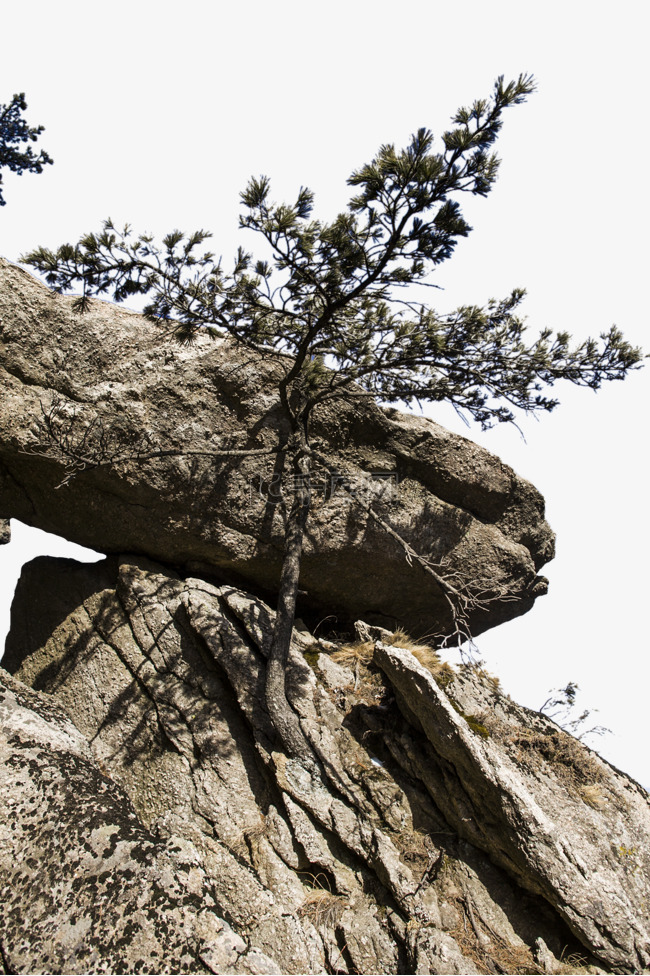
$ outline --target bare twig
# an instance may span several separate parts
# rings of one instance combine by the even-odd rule
[[[404,551],[407,564],[412,567],[415,563],[436,582],[449,608],[454,626],[452,634],[446,636],[438,635],[444,645],[452,638],[457,637],[459,642],[472,641],[469,620],[472,613],[486,609],[490,603],[515,601],[521,598],[509,590],[507,584],[494,585],[491,581],[479,579],[467,580],[457,571],[448,571],[444,560],[436,563],[420,554],[372,507],[372,503],[368,502],[346,482],[345,478],[338,477],[337,482],[367,513],[385,532],[399,544]],[[315,450],[312,455],[331,475],[335,475],[328,459]]]
[[[57,488],[63,487],[79,473],[104,467],[113,467],[130,462],[142,463],[150,460],[179,457],[202,458],[226,458],[266,456],[285,452],[283,447],[252,449],[226,448],[212,448],[208,450],[173,449],[152,449],[152,439],[146,430],[132,438],[125,434],[107,428],[101,418],[95,416],[88,422],[84,421],[76,405],[55,396],[49,407],[45,407],[41,400],[41,411],[48,444],[44,449],[32,448],[26,453],[55,459],[64,464],[67,472]]]

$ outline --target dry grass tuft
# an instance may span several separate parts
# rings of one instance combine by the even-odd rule
[[[259,841],[261,837],[266,835],[267,831],[267,826],[265,817],[261,815],[259,821],[256,821],[243,829],[241,833],[231,846],[231,850],[238,856],[245,857],[249,855],[252,845]]]
[[[403,629],[399,628],[391,635],[390,642],[392,646],[410,651],[420,664],[429,670],[440,684],[444,685],[449,683],[455,675],[454,669],[447,662],[442,662],[436,650],[430,645],[423,641],[413,640]]]
[[[485,723],[490,733],[508,745],[515,761],[531,768],[539,767],[540,763],[545,764],[570,791],[579,795],[585,802],[597,809],[605,800],[599,782],[605,779],[603,768],[594,755],[585,745],[564,730],[556,729],[545,732],[520,726],[514,730],[490,716],[486,716]]]
[[[483,919],[474,912],[471,898],[461,896],[453,899],[458,914],[459,922],[448,933],[455,941],[463,954],[471,959],[479,972],[488,976],[495,973],[511,974],[515,976],[542,976],[544,970],[535,962],[531,950],[526,945],[509,943],[487,926]]]
[[[455,675],[454,669],[447,663],[443,663],[435,649],[423,641],[414,640],[402,629],[398,627],[387,641],[391,646],[410,651],[419,662],[433,674],[436,679],[443,687],[451,681]],[[351,668],[358,672],[359,667],[367,668],[372,664],[375,642],[370,640],[344,644],[331,654],[331,659],[340,665]]]
[[[552,763],[560,776],[581,786],[592,786],[603,778],[603,773],[596,759],[583,744],[569,734],[563,731],[544,736],[540,747],[543,757]]]
[[[371,663],[374,651],[374,641],[368,640],[343,645],[331,654],[331,659],[337,663],[345,667],[354,667],[359,664],[366,667]]]
[[[597,810],[602,808],[606,801],[602,788],[599,783],[587,783],[579,786],[578,791],[581,797],[585,803]]]
[[[309,918],[314,926],[333,926],[339,921],[345,909],[349,906],[349,902],[344,896],[331,894],[329,891],[321,890],[308,895],[298,910],[298,916]]]
[[[498,693],[503,694],[499,677],[493,674],[481,666],[477,671],[478,676],[486,682],[494,693]]]
[[[420,641],[416,641],[402,628],[398,628],[390,635],[390,646],[402,648],[411,650],[415,647],[419,647],[426,646]]]
[[[560,966],[559,973],[565,976],[582,976],[582,974],[591,974],[597,971],[589,962],[586,957],[578,953],[573,953],[566,956],[563,953],[560,959]]]
[[[419,646],[415,645],[409,648],[410,652],[423,666],[434,673],[439,671],[442,667],[442,663],[438,655],[430,648],[426,646]]]

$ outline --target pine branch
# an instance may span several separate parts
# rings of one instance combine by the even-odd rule
[[[27,109],[24,93],[15,94],[8,105],[0,105],[0,169],[5,168],[19,176],[26,172],[41,174],[44,166],[53,163],[52,158],[43,149],[36,155],[30,143],[36,142],[39,136],[44,130],[44,126],[30,127],[20,114]],[[2,193],[2,175],[0,172],[0,206],[7,205]]]

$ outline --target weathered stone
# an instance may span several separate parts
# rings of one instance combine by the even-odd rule
[[[429,670],[421,665],[409,651],[377,644],[374,658],[392,685],[402,710],[427,739],[432,750],[422,753],[420,772],[433,797],[438,799],[441,780],[446,786],[444,816],[455,829],[533,893],[542,895],[597,958],[613,967],[650,968],[650,921],[642,906],[650,902],[650,805],[646,792],[540,713],[531,713],[471,679],[461,677],[443,691]]]
[[[199,854],[192,844],[179,836],[162,843],[143,828],[123,790],[97,765],[87,742],[51,698],[34,692],[4,672],[0,672],[0,943],[4,972],[112,973],[117,972],[168,973],[281,973],[280,967],[254,970],[256,950],[235,934],[220,914]]]
[[[545,973],[554,973],[558,968],[558,961],[548,948],[543,939],[539,938],[535,941],[533,949],[534,958],[541,967]]]
[[[10,520],[6,519],[0,518],[0,545],[9,543],[11,537],[11,533]]]
[[[24,271],[0,259],[0,512],[104,552],[136,552],[202,575],[212,573],[230,582],[238,579],[275,593],[283,549],[284,506],[272,503],[273,479],[282,475],[281,455],[229,459],[197,456],[221,448],[273,450],[286,434],[275,391],[283,360],[240,352],[231,343],[202,336],[192,348],[182,348],[165,339],[163,329],[135,314],[96,300],[85,315],[74,312],[71,299],[55,295]],[[471,618],[474,633],[527,611],[547,584],[535,572],[553,555],[553,540],[540,494],[488,451],[424,418],[404,415],[363,399],[350,406],[336,401],[316,410],[313,433],[332,468],[361,486],[382,472],[400,480],[396,498],[377,503],[384,519],[427,559],[446,562],[448,572],[508,590],[509,600],[497,600]],[[413,633],[436,632],[449,627],[449,610],[435,581],[416,564],[406,563],[403,550],[342,488],[318,494],[310,520],[301,575],[303,610],[402,625]],[[69,429],[57,428],[59,440],[103,449],[111,456],[154,450],[195,452],[179,457],[108,464],[82,472],[63,486],[64,471],[45,430],[45,418],[58,403]]]
[[[133,803],[130,823],[151,845],[152,875],[176,847],[193,859],[194,875],[213,901],[202,909],[228,927],[194,945],[175,971],[318,973],[326,972],[451,973],[573,971],[556,960],[577,953],[606,972],[650,971],[646,905],[649,893],[650,809],[646,793],[548,720],[511,702],[489,677],[470,667],[434,676],[406,650],[389,646],[386,631],[358,628],[377,642],[374,656],[381,669],[344,668],[327,658],[333,646],[321,644],[303,630],[296,633],[287,676],[287,693],[315,756],[311,765],[277,753],[262,694],[272,612],[263,602],[233,587],[180,578],[148,560],[127,557],[90,566],[42,557],[26,567],[14,603],[5,666],[52,698],[24,690],[24,699],[40,716],[48,701],[53,716],[37,761],[46,762],[70,740],[99,785],[95,815],[91,794],[79,787],[80,815],[74,825],[76,847],[92,846],[93,815],[115,819],[112,807],[102,813],[105,793]],[[18,945],[14,916],[0,908],[0,946],[14,971],[68,971],[64,935],[47,950],[39,940],[25,957],[6,955]],[[19,852],[26,876],[40,856],[39,841],[20,829],[17,848],[6,830],[0,863],[3,884],[10,884]],[[73,917],[95,916],[81,888],[78,905],[71,895],[58,906],[55,924],[67,933]],[[37,769],[10,731],[9,742],[19,783]],[[92,971],[125,971],[126,966],[99,941]],[[58,794],[44,792],[39,822],[56,823]],[[27,918],[34,892],[25,883],[14,899]],[[125,922],[109,912],[115,940],[126,939]],[[37,592],[40,610],[36,626],[26,627]],[[158,972],[156,957],[146,956],[141,972]],[[187,908],[187,934],[198,924]],[[221,962],[231,950],[237,962]]]

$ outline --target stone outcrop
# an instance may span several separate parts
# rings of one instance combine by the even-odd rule
[[[139,553],[219,581],[245,583],[261,595],[275,592],[283,548],[283,504],[292,487],[283,480],[281,454],[226,459],[203,456],[219,449],[272,451],[285,434],[275,389],[280,361],[237,350],[230,343],[203,337],[190,349],[175,345],[156,324],[107,303],[93,301],[88,313],[75,312],[72,299],[55,295],[26,272],[0,259],[0,516],[13,517],[99,551]],[[553,541],[539,493],[489,452],[426,419],[403,415],[363,399],[353,405],[329,403],[314,418],[315,437],[332,470],[362,492],[369,483],[400,487],[383,495],[382,516],[417,551],[458,578],[507,595],[472,615],[473,633],[525,612],[547,584],[536,572],[553,555]],[[416,635],[449,630],[449,611],[435,582],[416,563],[407,563],[403,550],[343,489],[333,490],[332,478],[324,473],[311,517],[301,576],[302,611],[403,626]],[[81,472],[66,483],[60,452],[72,448],[108,460],[105,465]],[[184,456],[144,458],[153,451],[186,451]],[[141,460],[119,463],[114,460],[136,452]]]
[[[36,694],[5,672],[0,672],[0,858],[2,863],[0,941],[2,973],[183,972],[278,973],[278,969],[262,953],[247,945],[218,914],[199,852],[190,841],[178,836],[160,841],[143,828],[127,796],[94,759],[89,744],[49,696]]]
[[[382,409],[370,400],[323,406],[314,418],[314,446],[328,459],[310,519],[301,578],[303,615],[356,620],[358,640],[346,646],[315,638],[302,621],[295,625],[286,692],[313,755],[295,760],[281,752],[265,706],[264,688],[289,486],[277,448],[287,435],[275,391],[283,363],[204,336],[191,348],[174,346],[155,322],[94,300],[84,315],[20,269],[0,260],[0,543],[8,541],[10,516],[109,554],[94,565],[42,557],[25,566],[17,589],[0,678],[0,973],[650,973],[650,806],[646,792],[544,716],[516,705],[478,664],[454,669],[396,629],[399,624],[415,635],[450,632],[449,611],[436,583],[386,530],[386,526],[442,572],[491,596],[469,619],[474,633],[526,611],[547,585],[537,572],[554,550],[540,495],[495,456],[427,420]],[[383,527],[357,500],[371,490]],[[74,455],[90,462],[70,478],[64,460]]]
[[[378,628],[358,624],[359,642],[343,650],[296,628],[288,673],[288,694],[315,755],[311,764],[276,753],[262,694],[272,609],[238,588],[180,576],[143,558],[111,557],[91,566],[43,557],[27,565],[17,591],[3,666],[15,676],[5,678],[0,703],[4,716],[3,836],[0,846],[0,947],[7,972],[511,973],[650,972],[650,805],[645,791],[542,715],[515,705],[480,667],[450,668],[421,648]],[[35,877],[43,878],[42,896],[33,889]],[[158,922],[169,911],[168,931]]]

